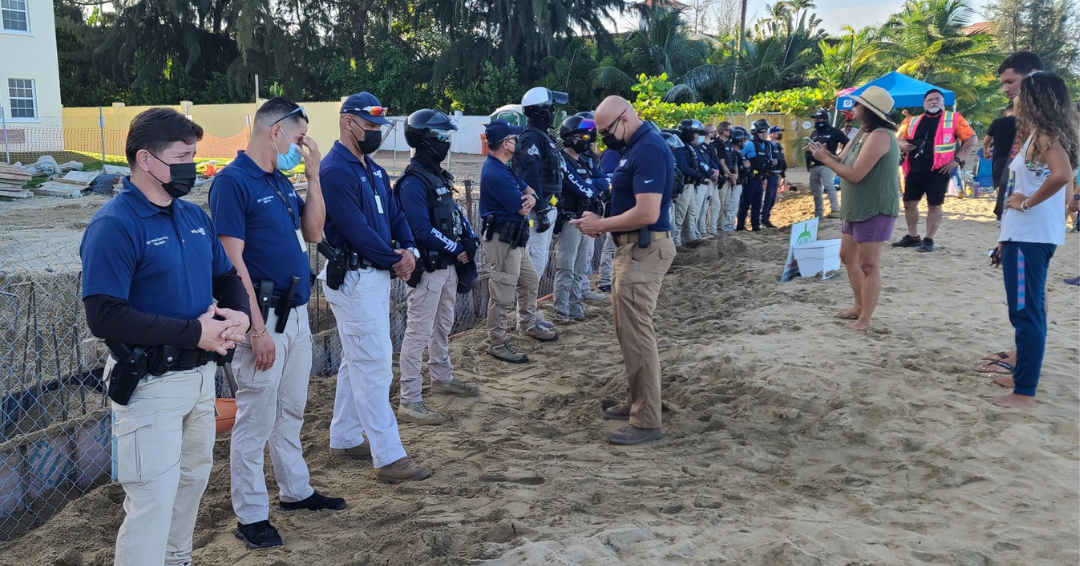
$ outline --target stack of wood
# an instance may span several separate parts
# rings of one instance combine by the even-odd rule
[[[29,191],[24,188],[24,185],[31,180],[32,175],[23,169],[0,163],[0,196],[16,198],[27,198],[30,196]]]
[[[57,178],[49,182],[45,183],[34,189],[34,194],[38,196],[52,196],[76,198],[81,197],[84,192],[90,189],[89,184],[101,173],[97,171],[70,171],[65,176]]]

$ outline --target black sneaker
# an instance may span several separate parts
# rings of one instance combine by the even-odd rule
[[[919,246],[917,251],[922,252],[932,252],[934,248],[934,241],[929,238],[924,238]]]
[[[265,520],[246,525],[237,523],[237,527],[234,531],[234,535],[239,539],[245,543],[248,548],[253,549],[260,549],[281,546],[283,542],[276,528],[272,526],[268,520]]]
[[[282,511],[305,510],[317,511],[324,510],[342,510],[347,507],[347,503],[343,498],[329,497],[323,495],[315,491],[312,495],[303,500],[295,502],[287,502],[279,500],[278,508]]]
[[[611,286],[609,285],[600,285],[599,288],[602,292],[606,293],[610,293],[611,291]]]
[[[903,248],[921,246],[922,240],[917,236],[905,235],[901,240],[893,243],[891,247]]]

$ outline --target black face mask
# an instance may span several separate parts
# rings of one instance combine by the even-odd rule
[[[614,134],[613,133],[602,136],[602,140],[605,145],[609,148],[616,151],[624,150],[627,144],[626,141],[616,138]]]
[[[364,130],[365,134],[364,140],[360,140],[353,134],[355,141],[356,139],[357,148],[360,152],[366,155],[370,155],[376,152],[382,144],[382,132],[380,128],[379,130]]]
[[[579,154],[587,154],[591,147],[591,143],[587,140],[581,139],[573,140],[569,147]]]
[[[826,121],[818,121],[816,122],[815,123],[815,128],[819,130],[820,130],[824,129],[828,127],[828,122]]]
[[[554,107],[548,107],[538,111],[531,111],[527,117],[530,125],[544,131],[548,131],[551,127],[554,121]]]
[[[416,153],[415,159],[431,169],[436,171],[441,168],[441,164],[446,158],[450,150],[451,145],[449,141],[427,140],[427,147],[419,150]]]
[[[170,164],[166,163],[154,154],[150,153],[156,159],[169,166],[170,172],[170,181],[167,183],[163,182],[154,175],[150,173],[154,179],[161,183],[162,187],[171,198],[177,199],[189,194],[197,178],[196,163],[188,163]]]
[[[783,139],[783,134],[777,134],[776,136],[776,140],[779,141]]]

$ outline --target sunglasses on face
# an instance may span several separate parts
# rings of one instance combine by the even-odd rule
[[[305,110],[301,105],[296,108],[282,116],[273,122],[271,126],[275,125],[284,120],[298,113],[305,121],[309,121],[308,117]]]
[[[624,111],[619,114],[606,128],[598,129],[597,132],[599,135],[604,136],[611,134],[613,129],[622,117],[626,112],[625,108]]]
[[[431,133],[435,140],[442,142],[449,141],[451,137],[450,131],[442,130],[436,130],[432,129]]]

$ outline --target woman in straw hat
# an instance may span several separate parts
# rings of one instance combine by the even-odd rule
[[[900,210],[898,197],[900,189],[897,165],[901,156],[895,134],[897,127],[887,116],[893,107],[893,99],[886,90],[872,85],[860,95],[855,96],[854,117],[861,126],[851,143],[847,145],[838,157],[821,145],[811,142],[808,147],[815,159],[829,167],[841,178],[843,202],[841,209],[842,228],[841,259],[845,266],[854,294],[854,307],[838,312],[837,317],[856,320],[850,327],[855,330],[868,330],[882,289],[880,263],[884,242],[890,241],[895,222]]]

